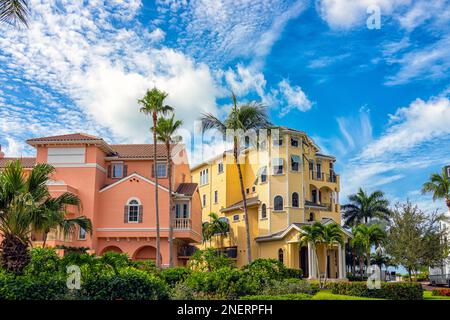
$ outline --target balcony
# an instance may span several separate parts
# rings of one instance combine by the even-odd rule
[[[175,230],[190,230],[191,228],[191,220],[188,218],[175,218],[173,222],[174,231]]]
[[[334,173],[330,174],[318,171],[310,170],[309,173],[310,179],[317,181],[327,182],[332,183],[337,183],[337,175]]]

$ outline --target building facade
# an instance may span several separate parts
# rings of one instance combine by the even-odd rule
[[[21,158],[22,165],[29,171],[37,163],[48,163],[56,168],[48,185],[51,196],[57,196],[65,192],[70,192],[81,198],[82,210],[70,207],[67,213],[68,217],[83,215],[91,219],[93,226],[92,235],[81,229],[65,238],[59,230],[54,230],[49,234],[47,242],[48,246],[82,247],[88,248],[91,253],[102,254],[106,252],[119,252],[127,253],[131,259],[156,259],[155,175],[158,175],[158,188],[162,266],[169,264],[169,196],[167,170],[166,149],[164,145],[157,144],[157,159],[153,158],[153,145],[148,144],[120,145],[108,144],[101,138],[85,134],[71,134],[58,136],[31,139],[26,142],[36,148],[36,158]],[[178,254],[174,261],[178,265],[185,264],[183,249],[191,243],[201,243],[201,208],[197,184],[192,183],[186,151],[182,144],[172,146],[172,173],[174,222],[174,238],[175,250]],[[6,158],[1,153],[0,162],[0,169],[14,158]],[[34,245],[39,245],[42,240],[40,235],[33,234]],[[157,162],[156,173],[153,169],[153,161]]]
[[[290,268],[301,268],[308,277],[314,277],[318,265],[320,275],[327,273],[330,278],[345,278],[345,250],[340,245],[326,251],[325,245],[318,245],[317,252],[318,264],[315,261],[316,257],[311,247],[300,244],[299,237],[303,225],[318,221],[324,224],[334,223],[341,224],[341,218],[339,200],[340,178],[334,169],[335,158],[321,153],[317,145],[304,132],[279,126],[276,135],[274,129],[265,141],[259,141],[258,146],[248,146],[243,152],[245,159],[241,164],[247,200],[251,240],[252,258],[277,258]],[[242,199],[237,168],[230,154],[224,153],[191,169],[193,183],[198,183],[202,207],[202,218],[204,222],[209,220],[209,214],[213,212],[218,214],[230,224],[228,235],[216,235],[210,243],[204,243],[206,247],[211,246],[235,253],[237,265],[241,266],[247,264],[246,241],[246,232]],[[352,236],[342,228],[346,241]],[[328,269],[324,269],[328,258]]]

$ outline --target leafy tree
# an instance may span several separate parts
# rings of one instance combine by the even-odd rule
[[[360,224],[353,228],[352,232],[354,237],[351,241],[352,245],[356,245],[363,249],[367,263],[368,270],[371,266],[371,249],[373,245],[379,245],[383,240],[386,236],[384,230],[379,226],[375,224],[371,225]]]
[[[349,196],[350,203],[342,206],[344,220],[346,226],[352,227],[362,223],[368,223],[372,219],[376,218],[382,220],[389,220],[390,213],[388,200],[385,199],[383,191],[376,191],[368,195],[361,187],[358,192]]]
[[[159,218],[158,177],[156,165],[157,153],[157,132],[156,130],[157,126],[158,116],[162,114],[164,115],[173,110],[173,108],[169,106],[164,104],[164,100],[167,98],[168,94],[156,88],[147,91],[144,97],[137,102],[142,106],[140,110],[143,113],[147,115],[151,115],[153,123],[152,132],[153,130],[153,168],[155,183],[155,205],[156,227],[156,249],[157,253],[156,260],[157,267],[160,268],[161,266],[160,243],[160,227]]]
[[[320,284],[320,280],[321,281],[319,269],[317,249],[317,245],[323,241],[323,225],[317,221],[310,225],[306,225],[302,226],[302,232],[299,237],[301,245],[310,245],[313,252],[315,256],[315,263],[316,275],[311,272],[312,276],[317,276]]]
[[[344,245],[344,238],[341,229],[339,225],[335,223],[331,223],[333,224],[328,224],[323,226],[322,231],[322,240],[326,247],[326,256],[328,255],[328,251],[332,249],[333,245],[339,244],[342,248]],[[326,284],[327,279],[328,275],[327,273],[328,267],[328,260],[326,257],[325,262],[326,262],[325,267],[325,276],[324,283]],[[338,267],[341,268],[341,266]]]
[[[168,174],[169,188],[169,193],[170,197],[169,202],[169,213],[170,217],[169,226],[169,266],[172,268],[174,265],[173,232],[173,222],[174,218],[173,213],[172,178],[172,163],[171,148],[172,144],[180,142],[182,138],[174,134],[178,131],[181,126],[182,126],[183,122],[179,120],[175,120],[173,114],[171,118],[159,118],[157,122],[156,132],[158,141],[159,141],[165,144],[167,153],[166,156]]]
[[[224,121],[222,121],[210,113],[203,114],[201,119],[203,131],[214,129],[218,131],[225,136],[231,133],[233,138],[233,154],[238,173],[243,204],[244,210],[244,218],[246,230],[246,237],[247,255],[248,263],[252,262],[250,230],[246,195],[241,164],[241,160],[239,159],[241,147],[241,137],[250,131],[256,131],[260,129],[267,128],[270,124],[266,110],[266,109],[263,105],[254,102],[238,105],[237,99],[234,93],[232,95],[232,109]]]
[[[28,0],[0,0],[0,21],[5,22],[9,24],[17,26],[18,24],[22,24],[28,27],[28,17],[29,15]]]
[[[445,215],[435,212],[431,214],[426,214],[417,207],[408,202],[404,204],[397,204],[394,210],[387,234],[386,245],[385,243],[386,252],[392,259],[395,264],[404,266],[408,271],[409,278],[412,282],[412,274],[424,267],[434,267],[443,264],[448,255],[448,244],[446,236],[447,229],[441,227],[441,221],[446,219]]]
[[[430,177],[429,181],[423,184],[422,193],[433,193],[433,200],[441,199],[445,199],[447,207],[448,207],[450,211],[450,180],[446,174],[445,169],[443,169],[441,174],[434,173]]]

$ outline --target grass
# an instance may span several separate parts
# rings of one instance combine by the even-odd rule
[[[241,297],[241,300],[311,300],[312,296],[307,294],[300,293],[298,294],[289,294],[273,296],[267,295],[263,295],[247,296]]]
[[[382,299],[371,298],[363,297],[351,296],[334,294],[329,290],[321,290],[321,291],[316,294],[316,295],[312,297],[312,300],[384,300]]]
[[[424,300],[450,300],[450,297],[446,296],[433,296],[431,291],[424,291]]]

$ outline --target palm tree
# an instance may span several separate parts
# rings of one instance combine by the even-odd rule
[[[367,269],[371,268],[371,249],[373,245],[378,245],[382,242],[386,235],[384,231],[380,226],[376,224],[370,225],[360,224],[353,228],[352,232],[354,237],[351,241],[352,245],[361,247],[364,252],[365,257],[367,261]]]
[[[209,214],[210,220],[209,225],[211,229],[212,236],[217,235],[221,236],[220,237],[221,242],[222,242],[224,234],[225,236],[229,231],[229,225],[227,221],[221,218],[215,213],[211,213]]]
[[[84,216],[67,219],[65,216],[67,206],[71,205],[80,208],[81,204],[79,198],[75,195],[67,192],[56,198],[48,198],[43,204],[33,220],[33,224],[32,229],[35,231],[42,232],[44,236],[43,241],[43,247],[45,247],[48,234],[50,231],[59,227],[65,237],[71,234],[78,227],[83,229],[87,232],[92,232],[92,225],[91,220]]]
[[[154,146],[153,151],[153,169],[155,181],[155,204],[156,226],[156,249],[157,253],[156,262],[158,268],[162,267],[161,266],[160,245],[160,234],[159,213],[158,184],[157,161],[157,135],[156,131],[158,116],[161,114],[166,114],[170,111],[173,111],[173,108],[167,105],[164,105],[164,101],[168,95],[168,94],[155,88],[147,91],[144,97],[137,102],[142,105],[140,111],[147,115],[151,115],[153,122],[153,142]]]
[[[431,192],[433,193],[433,200],[441,199],[445,199],[447,207],[448,207],[450,211],[450,179],[446,175],[445,169],[443,169],[441,174],[434,173],[430,176],[430,180],[428,182],[424,183],[422,189],[422,193],[426,193]]]
[[[171,144],[177,143],[181,141],[181,136],[175,136],[176,131],[182,126],[183,122],[179,120],[175,120],[173,114],[172,117],[167,119],[165,118],[159,118],[157,124],[156,130],[157,134],[157,140],[165,144],[167,152],[167,156],[166,156],[168,172],[169,188],[169,219],[170,217],[169,226],[169,266],[173,268],[173,210],[172,187],[172,175],[171,164],[172,160],[171,155]]]
[[[302,246],[306,245],[310,245],[311,249],[314,253],[315,257],[315,264],[316,274],[310,274],[314,277],[316,275],[319,280],[319,284],[321,282],[319,267],[317,251],[317,245],[323,241],[323,225],[317,221],[312,224],[305,225],[301,228],[302,232],[299,237],[300,243]]]
[[[28,27],[28,19],[29,13],[28,4],[28,0],[0,0],[0,21],[5,22],[9,24],[17,26],[20,23]]]
[[[325,276],[324,283],[326,284],[327,279],[328,275],[327,273],[328,267],[328,261],[327,257],[328,255],[328,251],[332,249],[333,245],[337,244],[341,246],[342,248],[344,245],[344,239],[339,225],[335,223],[331,223],[333,224],[328,224],[323,226],[322,231],[322,240],[326,247],[326,253],[325,262],[326,260],[325,269]],[[338,267],[341,268],[341,266]]]
[[[239,159],[239,155],[241,148],[240,143],[241,135],[251,131],[256,131],[260,129],[267,128],[270,124],[265,106],[261,104],[254,102],[238,105],[236,95],[232,92],[232,109],[224,121],[221,121],[212,114],[208,113],[204,114],[201,119],[203,131],[214,129],[226,136],[227,132],[233,134],[233,151],[234,161],[237,167],[243,204],[244,210],[244,218],[246,230],[246,237],[247,255],[248,263],[252,262],[250,230],[246,196],[241,165]]]
[[[376,218],[383,220],[388,220],[391,213],[388,207],[390,203],[384,197],[384,193],[381,191],[376,191],[368,195],[361,187],[358,192],[349,196],[350,204],[343,205],[342,209],[344,213],[343,216],[346,226],[354,226],[363,223],[368,223],[370,219]]]

